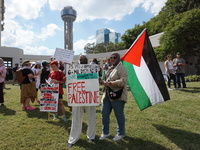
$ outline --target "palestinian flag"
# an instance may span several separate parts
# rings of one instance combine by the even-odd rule
[[[144,110],[146,108],[151,106],[165,101],[170,99],[168,91],[160,68],[158,63],[148,35],[146,29],[138,36],[138,37],[133,44],[122,58],[122,62],[123,64],[126,68],[128,72],[128,83],[134,97],[140,109],[140,110]]]

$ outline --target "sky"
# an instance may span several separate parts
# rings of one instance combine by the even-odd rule
[[[5,0],[5,8],[4,30],[1,34],[2,46],[22,48],[24,50],[24,54],[43,55],[53,55],[56,48],[64,48],[64,23],[61,17],[61,10],[66,6],[71,6],[75,9],[77,13],[77,17],[73,25],[73,43],[75,54],[78,55],[84,52],[84,47],[87,43],[91,43],[96,42],[96,31],[100,29],[107,28],[119,33],[124,34],[126,30],[134,28],[135,24],[140,24],[142,25],[144,21],[146,22],[158,14],[158,13],[165,4],[166,0],[96,0],[29,0]]]

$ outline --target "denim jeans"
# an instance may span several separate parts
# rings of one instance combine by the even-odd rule
[[[183,87],[186,87],[185,78],[184,79],[185,75],[184,73],[176,73],[176,75],[178,87],[179,89],[181,86],[180,79],[181,79]]]
[[[102,126],[103,134],[109,134],[110,115],[110,114],[113,108],[117,122],[117,135],[125,135],[125,125],[124,108],[125,102],[120,100],[110,101],[109,97],[107,95],[106,93],[106,95],[103,102],[102,107]]]

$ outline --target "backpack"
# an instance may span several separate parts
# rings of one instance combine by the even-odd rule
[[[25,78],[22,73],[22,69],[18,69],[16,72],[16,80],[20,83],[18,84],[22,84]]]

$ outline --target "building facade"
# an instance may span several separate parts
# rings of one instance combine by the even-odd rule
[[[24,61],[22,60],[27,60],[27,59],[34,63],[34,62],[39,61],[45,60],[50,62],[51,55],[30,55],[24,54],[23,50],[18,48],[8,47],[0,47],[0,57],[3,58],[7,67],[14,67],[15,63],[21,64]],[[106,59],[110,56],[112,52],[108,52],[106,53],[90,54],[88,55],[89,61],[92,61],[93,58],[97,58],[100,64],[102,67]],[[194,57],[190,59],[188,59],[188,63],[186,66],[186,75],[191,74],[195,74],[197,73],[197,69],[195,67],[196,61],[197,63],[197,59],[198,58]],[[153,47],[156,47],[160,45],[159,43],[159,39],[162,35],[164,33],[160,33],[152,36],[150,36],[150,40]],[[165,73],[164,62],[159,62],[160,67],[163,73]],[[119,53],[122,57],[127,51],[127,48],[126,50],[121,50],[115,52]],[[73,61],[73,63],[77,63],[78,61],[79,55],[75,55]]]
[[[111,32],[109,29],[105,28],[103,29],[97,30],[96,33],[96,44],[105,43],[113,42],[112,43],[120,42],[121,39],[120,38],[121,34],[116,32]]]

